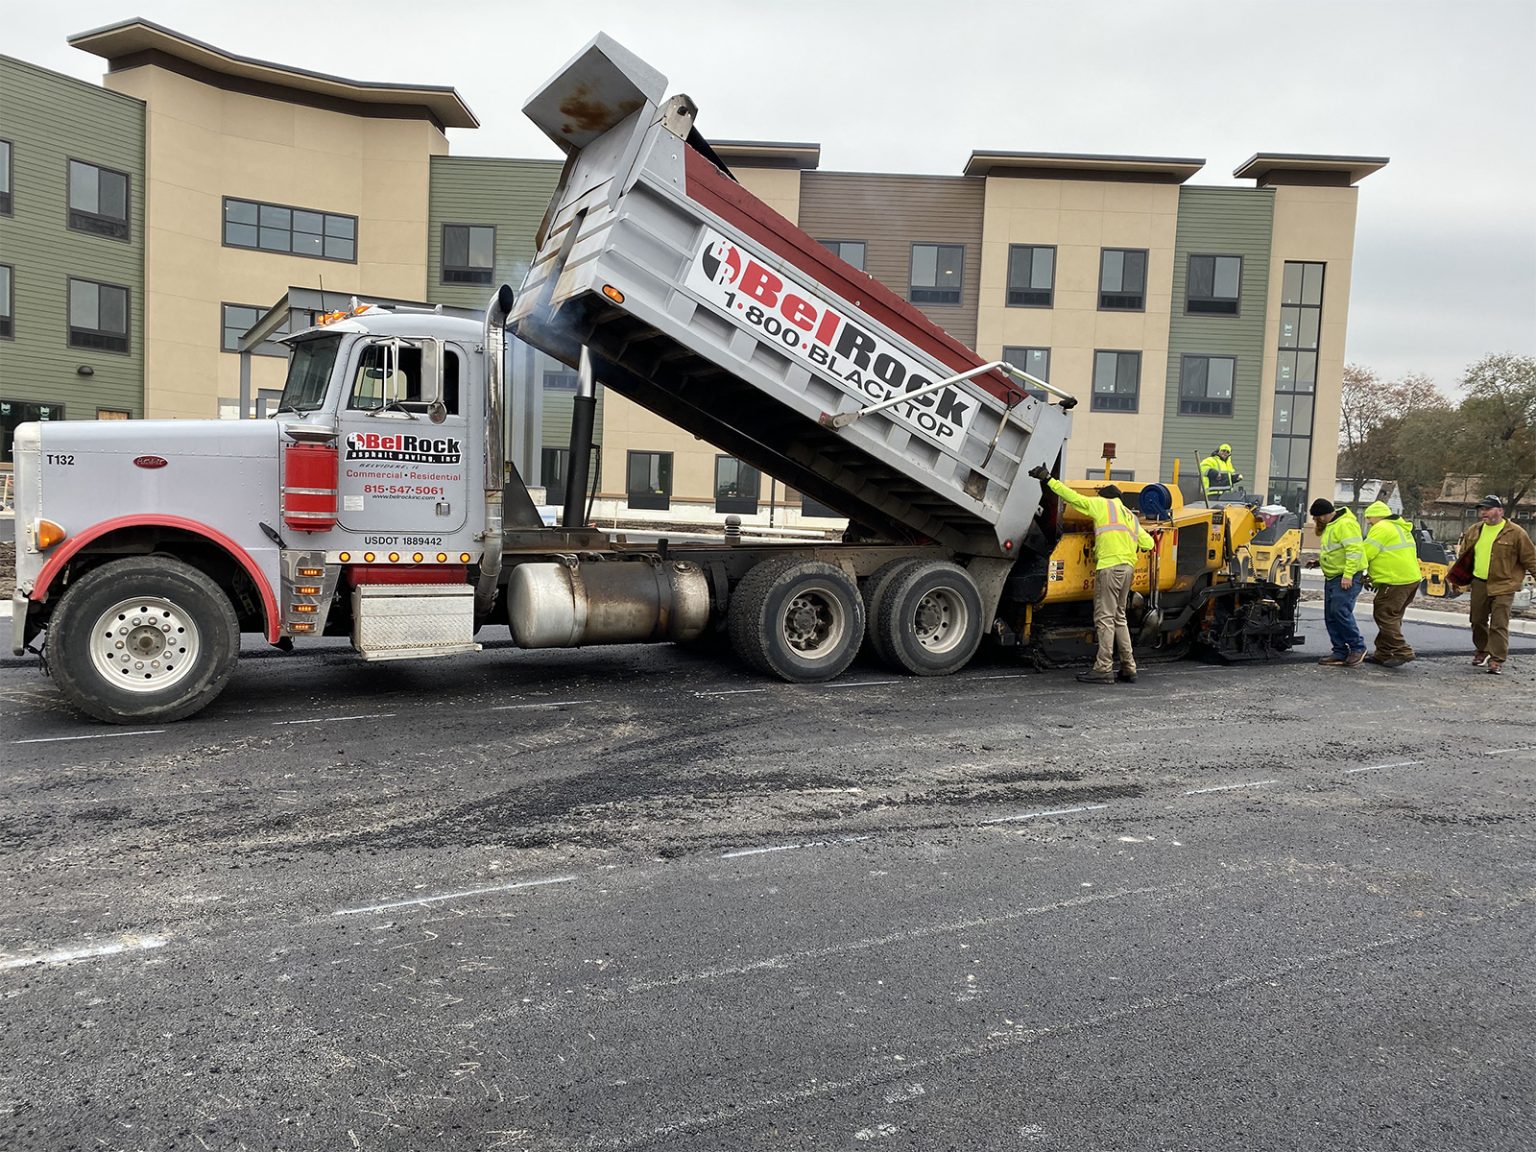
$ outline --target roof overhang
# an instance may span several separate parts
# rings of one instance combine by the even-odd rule
[[[711,140],[710,144],[717,155],[728,165],[755,168],[777,168],[803,170],[814,170],[819,167],[820,147],[819,143],[801,143],[739,140]]]
[[[107,59],[111,72],[163,61],[176,61],[205,73],[271,89],[286,90],[345,104],[400,109],[416,108],[428,114],[444,128],[478,128],[479,121],[453,87],[391,84],[353,80],[232,54],[144,19],[135,18],[69,37],[70,45]]]
[[[1205,167],[1205,159],[1097,154],[1074,154],[995,151],[973,151],[964,169],[965,176],[1031,177],[1124,180],[1143,182],[1184,183]]]
[[[1389,158],[1383,157],[1348,156],[1309,154],[1261,153],[1256,154],[1233,171],[1233,177],[1240,179],[1254,179],[1258,185],[1336,183],[1347,186],[1354,184],[1389,164]]]

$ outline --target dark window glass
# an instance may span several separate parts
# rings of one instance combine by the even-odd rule
[[[222,304],[222,334],[221,349],[227,352],[237,352],[239,341],[262,315],[262,310],[252,306],[229,304]]]
[[[444,284],[488,284],[492,282],[494,267],[495,228],[487,226],[463,225],[445,225],[443,235],[443,262],[441,279]]]
[[[1101,249],[1101,261],[1099,295],[1099,310],[1143,311],[1145,307],[1145,291],[1147,254],[1146,250],[1113,249]]]
[[[1186,415],[1231,416],[1233,409],[1233,392],[1236,360],[1230,357],[1184,356],[1181,364],[1180,413]]]
[[[865,270],[866,248],[865,242],[855,241],[821,240],[820,243],[845,262],[862,271]]]
[[[1003,349],[1002,359],[1039,380],[1050,383],[1050,348],[1020,347],[1010,346]],[[1047,399],[1048,395],[1044,390],[1025,384],[1024,389],[1029,395],[1042,399]]]
[[[1051,307],[1053,303],[1055,248],[1051,246],[1029,245],[1012,245],[1009,250],[1007,304],[1012,306]]]
[[[12,149],[11,142],[7,140],[0,140],[0,214],[9,215],[13,213],[12,186]]]
[[[757,513],[761,486],[761,473],[755,468],[734,457],[721,455],[716,457],[715,484],[717,513],[753,514]]]
[[[0,265],[0,338],[14,338],[14,271],[9,265]]]
[[[1191,255],[1189,259],[1187,286],[1187,312],[1223,315],[1236,315],[1239,310],[1239,293],[1241,258],[1236,256]]]
[[[1134,351],[1095,351],[1091,410],[1134,412],[1138,409],[1141,353]]]
[[[128,317],[128,288],[71,278],[69,282],[69,345],[78,348],[124,353],[129,352]]]
[[[228,246],[291,254],[308,258],[356,262],[356,220],[352,217],[324,213],[312,210],[226,198],[224,202],[223,243]]]
[[[563,499],[569,473],[569,449],[545,447],[541,449],[541,474],[542,483],[546,490],[546,502],[554,502]]]
[[[340,334],[314,337],[301,340],[292,347],[285,387],[279,406],[301,413],[319,408],[324,400],[341,342]]]
[[[543,387],[545,391],[574,393],[578,391],[579,383],[578,373],[568,370],[546,370],[543,375]]]
[[[15,429],[22,423],[41,421],[63,420],[65,411],[64,404],[40,403],[0,400],[0,462],[13,463],[12,447]]]
[[[128,177],[123,173],[71,159],[68,163],[68,226],[72,229],[123,240],[129,239],[128,204]]]
[[[961,302],[961,289],[963,274],[963,246],[956,245],[913,244],[912,248],[909,299],[915,303],[940,304],[957,304]]]
[[[1275,398],[1274,407],[1273,434],[1277,435],[1308,434],[1312,427],[1313,399],[1310,395],[1301,395],[1278,393]]]
[[[627,456],[626,479],[626,493],[628,503],[631,509],[664,510],[669,509],[672,484],[672,453],[630,451]]]

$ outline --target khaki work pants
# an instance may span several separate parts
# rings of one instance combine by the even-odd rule
[[[1399,585],[1376,585],[1373,602],[1373,617],[1378,630],[1375,642],[1375,655],[1378,659],[1410,661],[1416,654],[1403,635],[1402,626],[1405,613],[1420,587],[1416,583]]]
[[[1118,652],[1121,669],[1134,675],[1136,667],[1126,613],[1135,567],[1127,564],[1098,569],[1096,575],[1093,617],[1098,641],[1097,654],[1093,668],[1096,673],[1112,673],[1115,669],[1115,659]]]
[[[1487,593],[1485,580],[1474,578],[1471,587],[1470,618],[1476,652],[1487,654],[1501,664],[1508,659],[1509,634],[1508,629],[1514,594],[1491,596]]]

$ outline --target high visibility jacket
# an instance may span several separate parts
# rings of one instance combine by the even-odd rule
[[[1070,505],[1090,518],[1094,524],[1096,569],[1135,564],[1137,550],[1149,551],[1155,546],[1152,538],[1120,500],[1080,494],[1052,477],[1047,480],[1047,486]]]
[[[1418,584],[1422,578],[1417,553],[1417,544],[1410,523],[1399,516],[1379,519],[1370,529],[1362,543],[1369,577],[1374,584],[1384,586]]]
[[[1212,455],[1201,461],[1200,468],[1203,490],[1207,492],[1218,493],[1230,490],[1234,483],[1233,478],[1236,472],[1235,467],[1230,460],[1224,460],[1218,455]],[[1212,476],[1213,471],[1216,475]]]
[[[1366,570],[1362,535],[1359,524],[1352,511],[1346,508],[1337,511],[1324,529],[1321,538],[1319,562],[1325,578],[1348,576],[1352,577]]]

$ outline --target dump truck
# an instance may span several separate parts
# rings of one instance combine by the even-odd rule
[[[839,259],[745,190],[693,126],[698,109],[687,96],[666,97],[666,78],[602,34],[529,99],[524,111],[567,155],[524,283],[498,289],[479,323],[433,310],[358,304],[288,337],[287,385],[269,420],[26,423],[15,432],[17,564],[12,650],[35,651],[67,700],[84,714],[113,723],[167,722],[196,714],[226,687],[245,633],[287,650],[323,636],[347,636],[361,660],[425,659],[475,653],[501,627],[521,649],[665,642],[729,648],[753,671],[797,683],[838,677],[861,651],[909,675],[948,675],[966,666],[985,642],[1044,667],[1091,657],[1092,530],[1027,474],[1037,464],[1060,470],[1076,400],[1066,391],[974,354],[897,295]],[[840,541],[634,540],[583,523],[596,392],[599,382],[848,517]],[[1260,525],[1252,508],[1188,506],[1165,485],[1125,486],[1159,543],[1137,570],[1134,614],[1143,647],[1175,656],[1199,649],[1227,659],[1271,657],[1295,645],[1296,581],[1282,585],[1244,559]],[[563,522],[547,527],[505,450],[503,408],[507,331],[579,370]]]

